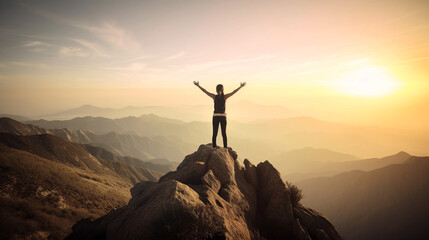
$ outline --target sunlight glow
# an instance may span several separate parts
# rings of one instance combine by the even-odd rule
[[[389,95],[394,93],[398,91],[402,84],[399,80],[398,80],[385,68],[373,66],[364,66],[364,67],[348,72],[344,76],[340,78],[336,85],[336,86],[341,93],[354,96],[367,97],[380,97]]]

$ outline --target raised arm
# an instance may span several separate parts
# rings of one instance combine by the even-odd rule
[[[213,99],[215,99],[215,97],[216,95],[212,93],[209,92],[202,87],[200,86],[198,81],[194,81],[193,83],[198,87],[206,94]]]
[[[227,99],[233,95],[237,92],[243,87],[246,85],[246,82],[242,82],[241,84],[240,82],[240,87],[239,87],[232,92],[227,94],[225,94],[225,99]]]

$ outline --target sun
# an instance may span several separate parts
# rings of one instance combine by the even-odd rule
[[[353,70],[347,73],[342,77],[337,82],[336,86],[341,93],[353,96],[368,97],[381,97],[389,95],[394,93],[398,91],[402,83],[399,81],[385,68],[373,66],[366,66],[358,69]]]

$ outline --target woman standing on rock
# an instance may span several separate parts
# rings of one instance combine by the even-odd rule
[[[225,104],[226,100],[237,92],[247,84],[244,82],[240,83],[240,87],[239,87],[232,92],[224,95],[224,89],[222,84],[217,84],[216,89],[217,95],[209,92],[199,85],[199,81],[194,81],[194,84],[198,87],[205,93],[214,100],[214,111],[212,123],[213,127],[212,144],[214,149],[217,147],[216,142],[219,124],[221,125],[221,129],[222,133],[224,147],[227,148],[227,144],[226,125],[227,125],[225,109]]]

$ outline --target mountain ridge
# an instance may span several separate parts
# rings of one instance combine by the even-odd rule
[[[0,118],[8,118],[13,119],[20,122],[24,122],[33,120],[35,120],[28,117],[19,115],[7,114],[0,114]]]
[[[280,165],[280,170],[283,175],[294,182],[302,181],[306,179],[314,178],[319,177],[330,177],[340,173],[355,170],[369,171],[384,167],[393,164],[403,163],[413,156],[403,151],[401,151],[395,154],[380,158],[374,158],[362,159],[338,162],[323,162],[312,160],[303,163],[312,163],[304,166],[301,162],[297,167],[291,164],[292,168],[284,169],[288,166],[283,163],[279,164],[277,161],[277,165]],[[290,160],[285,162],[291,162]]]
[[[63,120],[78,117],[83,117],[87,116],[113,118],[121,118],[131,116],[140,116],[144,114],[153,114],[175,119],[179,119],[183,121],[200,121],[204,120],[207,109],[211,109],[211,105],[195,105],[167,106],[127,106],[120,108],[106,108],[88,104],[84,104],[84,105],[55,113],[40,116],[40,118],[53,119],[59,119]],[[245,120],[251,118],[255,118],[254,111],[261,113],[262,119],[274,117],[276,116],[285,117],[295,116],[296,112],[281,106],[256,104],[250,101],[238,101],[229,107],[234,113],[232,116],[233,119],[238,119]]]
[[[69,141],[81,144],[90,144],[96,147],[102,147],[118,156],[139,158],[144,161],[154,163],[149,166],[156,166],[156,164],[162,165],[164,166],[157,166],[156,170],[163,168],[167,164],[170,171],[176,166],[176,163],[165,159],[174,159],[185,155],[182,149],[187,147],[179,144],[179,146],[175,146],[174,142],[162,137],[143,137],[135,135],[129,135],[112,132],[101,135],[94,134],[93,132],[86,130],[72,130],[67,128],[57,129],[48,129],[30,124],[26,124],[7,118],[0,118],[0,132],[4,132],[19,135],[36,135],[45,133],[61,137]],[[155,162],[159,159],[160,163]]]
[[[429,157],[418,157],[412,156],[403,163],[394,163],[384,167],[368,171],[359,170],[341,173],[332,177],[319,177],[295,183],[303,189],[304,202],[321,211],[329,217],[338,228],[339,232],[347,239],[355,240],[364,239],[427,239],[429,235],[426,226],[428,222],[427,217],[429,210],[427,204],[429,197],[427,190],[429,186],[429,178],[427,174],[429,170]]]
[[[266,158],[266,152],[290,150],[310,146],[320,148],[330,149],[334,151],[347,153],[366,158],[376,156],[382,156],[402,150],[420,155],[429,154],[425,144],[429,139],[428,135],[424,133],[409,132],[404,130],[358,126],[336,123],[305,117],[294,117],[283,119],[273,119],[256,122],[245,123],[232,121],[228,121],[229,132],[228,136],[231,140],[236,139],[234,148],[240,151],[245,151],[254,159]],[[148,117],[144,120],[136,117],[130,117],[118,119],[97,118],[89,117],[63,121],[31,121],[27,123],[47,128],[62,128],[66,127],[73,130],[90,130],[97,134],[104,134],[113,131],[123,134],[147,136],[163,136],[174,141],[180,142],[193,147],[184,152],[188,152],[197,147],[191,143],[206,142],[210,139],[211,134],[209,121],[211,114],[206,114],[206,122],[166,122],[164,118],[156,119]],[[253,146],[261,146],[256,148]]]
[[[123,174],[124,177],[132,183],[134,183],[142,179],[157,179],[160,173],[149,171],[141,167],[127,166],[129,164],[119,157],[111,159],[97,158],[86,150],[84,146],[76,143],[70,142],[62,138],[48,134],[22,136],[5,133],[0,133],[0,144],[15,149],[31,153],[45,159],[85,170],[90,170],[94,172],[102,172],[105,166],[114,172],[118,172],[121,176],[121,172],[128,172],[132,174],[130,175]],[[114,162],[119,159],[120,161]]]
[[[58,162],[68,164],[83,169],[90,169],[94,171],[101,171],[101,163],[78,144],[72,143],[54,135],[46,134],[23,136],[16,135],[5,133],[0,133],[0,143],[9,147],[29,152],[39,156],[43,158]]]

